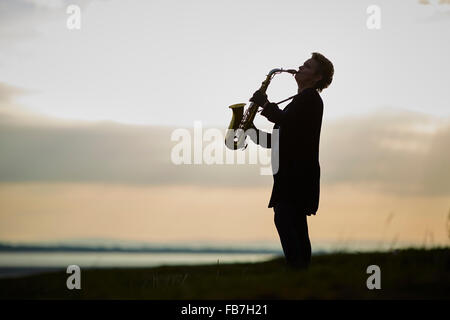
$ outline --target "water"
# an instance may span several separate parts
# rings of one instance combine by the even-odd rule
[[[173,245],[155,245],[151,246],[139,244],[131,245],[127,243],[123,244],[111,242],[94,244],[91,240],[89,247],[84,243],[65,247],[60,244],[51,244],[24,246],[15,246],[3,245],[3,249],[0,253],[0,277],[10,277],[57,270],[59,271],[66,270],[67,266],[74,264],[84,268],[152,267],[166,265],[193,265],[222,263],[257,262],[264,261],[283,256],[279,243],[265,244],[259,243],[253,244],[246,243],[239,246],[218,246],[201,244],[197,245],[188,243]],[[313,255],[330,252],[338,250],[353,251],[387,250],[389,245],[378,242],[363,242],[362,241],[343,244],[332,242],[315,243],[313,247]],[[112,251],[114,247],[129,249],[128,251]],[[192,252],[186,251],[182,248],[196,249]],[[178,251],[169,251],[174,248]],[[58,251],[52,251],[55,247]],[[163,251],[154,251],[158,249]]]
[[[86,268],[134,267],[152,267],[166,265],[190,265],[211,264],[224,263],[257,262],[269,260],[277,256],[274,254],[241,254],[235,253],[231,254],[227,253],[134,253],[100,252],[4,252],[0,254],[0,277],[12,277],[51,271],[64,270],[70,265],[78,265],[81,269]]]

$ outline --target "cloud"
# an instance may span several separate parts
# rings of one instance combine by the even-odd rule
[[[441,22],[448,21],[450,18],[450,0],[420,0],[417,2],[421,5],[425,5],[430,7],[427,15],[421,17],[416,20],[420,23],[424,23]]]
[[[26,109],[15,101],[17,97],[24,96],[30,92],[26,89],[10,85],[6,83],[0,82],[0,127],[15,124],[21,126],[36,125],[34,124],[45,125],[61,123],[59,121],[49,117],[44,116]]]
[[[263,186],[272,184],[272,177],[259,175],[260,165],[177,165],[173,164],[170,157],[172,148],[178,143],[170,140],[174,127],[134,126],[108,122],[67,121],[26,112],[14,105],[13,97],[20,93],[20,89],[2,84],[0,88],[0,149],[2,153],[0,160],[0,181],[5,182],[92,182],[145,185],[188,185],[238,187],[245,186]],[[400,195],[450,195],[450,172],[447,167],[450,162],[450,125],[448,119],[441,119],[424,114],[392,108],[382,109],[367,115],[323,122],[320,148],[321,184],[332,184],[371,185],[385,192]],[[192,134],[193,128],[187,128]]]
[[[25,91],[17,87],[9,85],[5,83],[0,83],[0,108],[7,108],[7,104],[9,104],[13,102],[14,98],[24,93]]]
[[[324,123],[321,140],[321,159],[323,182],[333,184],[338,183],[371,184],[384,191],[399,194],[441,195],[450,194],[450,173],[447,166],[450,161],[450,154],[444,146],[450,144],[450,124],[448,119],[441,119],[424,114],[399,109],[385,108],[368,115]]]
[[[130,126],[107,121],[103,122],[91,122],[60,120],[24,111],[13,104],[12,97],[18,89],[0,84],[0,127],[0,148],[2,155],[0,162],[0,181],[50,181],[95,182],[137,184],[155,184],[246,185],[271,181],[271,177],[262,177],[258,175],[259,167],[247,165],[235,167],[228,165],[224,166],[174,165],[170,157],[172,147],[177,143],[170,140],[173,127]]]
[[[162,184],[239,185],[254,184],[259,180],[258,168],[246,166],[248,170],[244,170],[243,165],[236,168],[231,166],[183,165],[176,165],[171,162],[170,157],[171,148],[176,142],[170,142],[171,128],[157,127],[134,127],[106,122],[100,123],[58,127],[7,125],[0,126],[0,147],[3,152],[0,161],[0,181],[58,181],[148,184]]]

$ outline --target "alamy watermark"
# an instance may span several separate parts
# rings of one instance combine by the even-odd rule
[[[369,30],[377,30],[381,29],[381,8],[377,5],[371,5],[367,7],[366,12],[366,13],[370,15],[367,17],[366,25]]]
[[[80,290],[81,288],[81,270],[79,266],[77,265],[69,265],[67,268],[66,273],[71,274],[67,279],[66,281],[66,285],[69,290],[77,289]]]
[[[260,164],[260,175],[270,175],[278,173],[279,161],[278,162],[279,155],[278,153],[279,129],[273,129],[272,133],[268,134],[262,131],[257,131],[254,129],[248,129],[245,133],[247,136],[247,148],[244,150],[229,150],[225,145],[225,138],[230,131],[225,132],[217,128],[210,128],[203,130],[201,121],[195,121],[193,131],[183,128],[179,128],[174,130],[171,135],[171,141],[178,142],[171,149],[171,162],[176,165],[203,164],[210,165],[214,164],[218,165],[241,164]],[[270,144],[271,148],[266,148],[260,147],[256,144],[248,140],[257,141],[258,138],[261,146]]]
[[[80,30],[81,28],[81,8],[77,5],[69,5],[66,9],[66,13],[69,14],[69,15],[66,21],[66,25],[67,29],[72,30]]]
[[[371,274],[368,278],[366,282],[366,285],[369,290],[377,289],[381,289],[381,270],[379,266],[377,265],[371,265],[367,267],[366,272],[367,274]]]

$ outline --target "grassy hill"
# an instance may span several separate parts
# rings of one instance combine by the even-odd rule
[[[81,269],[81,290],[67,290],[66,281],[69,275],[64,272],[58,272],[11,279],[0,279],[0,299],[192,299],[450,299],[450,248],[438,248],[428,250],[408,249],[391,252],[353,253],[337,253],[314,256],[310,269],[301,271],[287,268],[282,258],[260,263],[221,264],[198,266],[166,266],[150,268]],[[381,290],[368,290],[366,284],[369,275],[365,271],[369,265],[378,265],[381,270]]]

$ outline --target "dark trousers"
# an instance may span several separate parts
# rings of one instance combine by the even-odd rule
[[[287,264],[294,267],[306,268],[309,266],[311,259],[311,246],[309,238],[307,222],[307,217],[305,213],[286,202],[275,204],[274,209],[274,220],[278,232]]]

